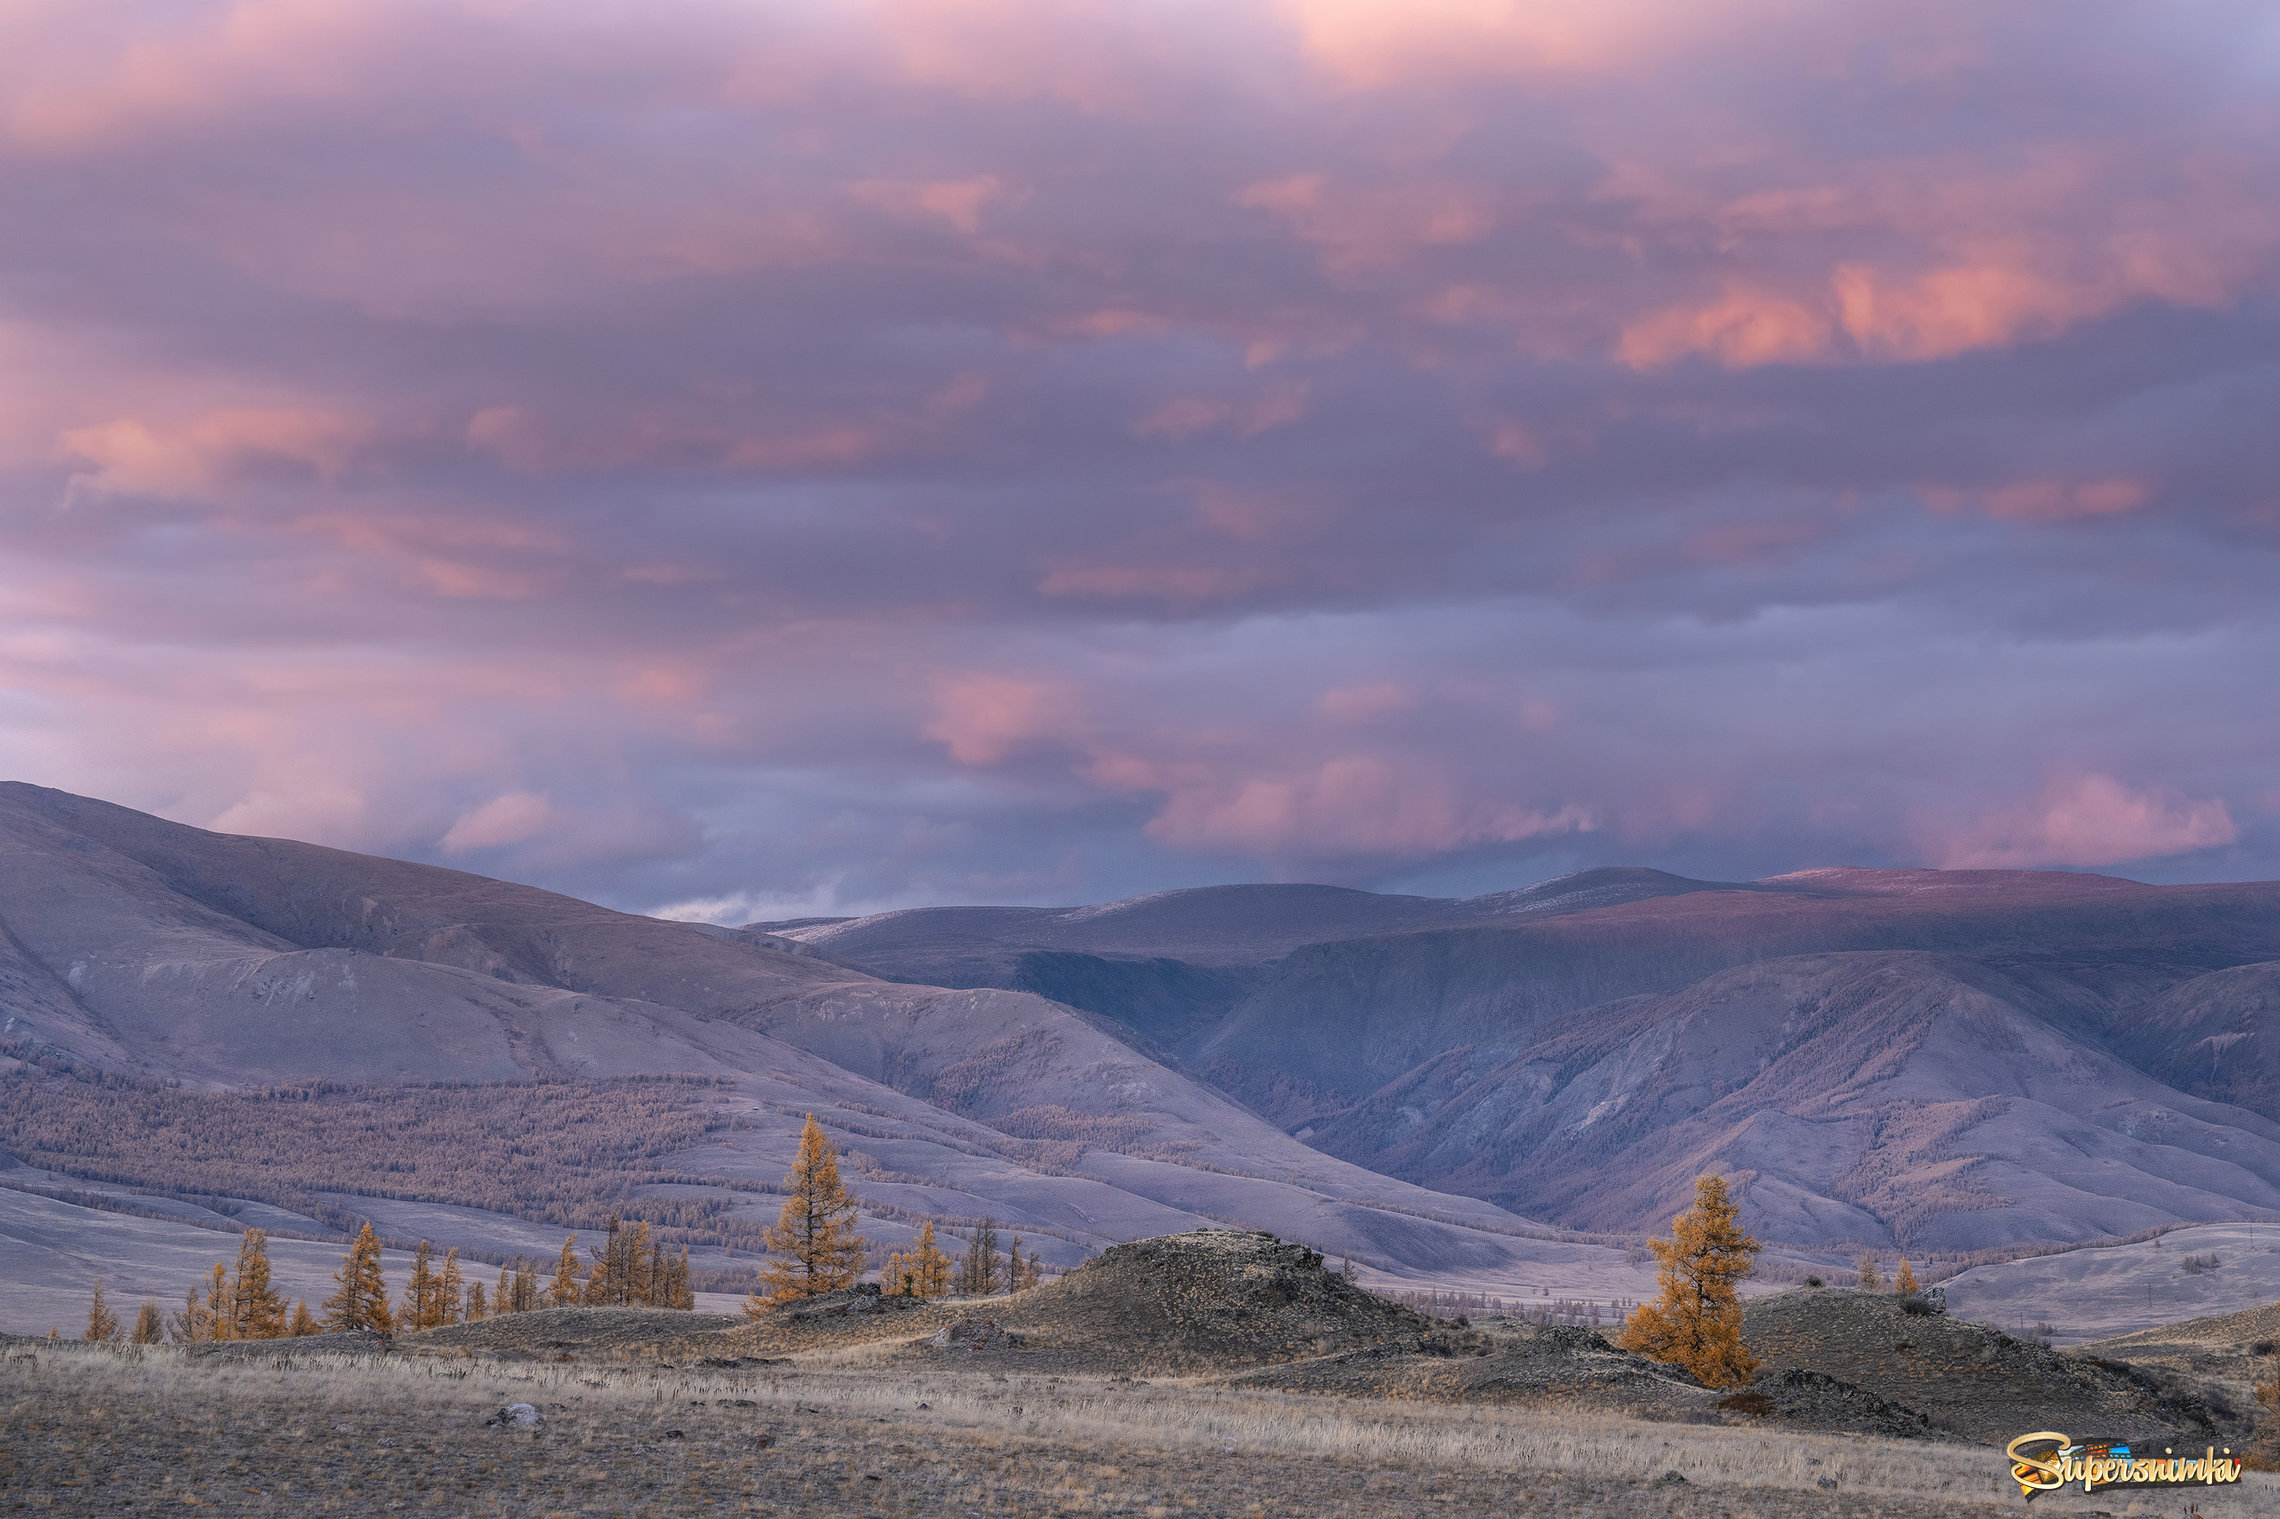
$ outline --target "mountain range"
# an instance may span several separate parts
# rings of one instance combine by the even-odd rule
[[[1759,1235],[1793,1251],[2004,1249],[2280,1211],[2280,884],[2161,886],[2075,873],[1824,870],[1741,883],[1614,868],[1462,901],[1303,885],[1215,886],[1076,908],[950,907],[727,927],[652,919],[469,874],[285,841],[219,835],[49,789],[0,783],[0,1151],[0,1186],[148,1211],[210,1210],[323,1235],[348,1214],[499,1254],[538,1249],[554,1224],[588,1224],[603,1192],[548,1180],[584,1166],[626,1210],[677,1221],[703,1269],[739,1270],[810,1110],[841,1138],[874,1241],[897,1249],[927,1216],[960,1228],[987,1212],[1065,1266],[1114,1241],[1217,1222],[1265,1227],[1398,1278],[1646,1287],[1641,1254],[1610,1238],[1662,1229],[1705,1169],[1730,1176]],[[216,1148],[259,1102],[315,1104],[290,1115],[301,1153],[254,1161]]]
[[[1965,1251],[2120,1235],[2179,1221],[2243,1217],[2280,1206],[2280,884],[2154,886],[2106,876],[2053,872],[1824,869],[1753,882],[1702,882],[1642,869],[1605,869],[1489,897],[1447,901],[1304,886],[1220,887],[1069,910],[948,908],[754,926],[884,976],[943,985],[1026,989],[1120,1021],[1188,1069],[1321,1150],[1438,1190],[1461,1192],[1573,1228],[1636,1232],[1671,1217],[1705,1169],[1737,1179],[1749,1223],[1768,1239]]]

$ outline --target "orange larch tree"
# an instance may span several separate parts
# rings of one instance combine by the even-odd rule
[[[1636,1309],[1618,1340],[1622,1348],[1685,1368],[1706,1385],[1725,1388],[1746,1384],[1758,1365],[1741,1340],[1742,1311],[1736,1284],[1752,1273],[1761,1244],[1740,1229],[1737,1208],[1722,1177],[1712,1174],[1697,1178],[1694,1206],[1674,1220],[1672,1238],[1648,1241],[1660,1265],[1661,1299]]]
[[[282,1296],[274,1289],[266,1246],[266,1231],[251,1227],[241,1237],[241,1248],[228,1296],[228,1314],[234,1339],[265,1339],[283,1337],[287,1327],[287,1310]]]
[[[756,1317],[784,1302],[846,1288],[859,1279],[865,1259],[866,1242],[854,1231],[859,1205],[841,1179],[832,1146],[811,1113],[806,1118],[794,1167],[786,1182],[789,1192],[776,1225],[765,1231],[769,1258],[761,1270],[759,1288],[745,1300],[746,1313]]]
[[[922,1298],[946,1296],[950,1287],[951,1259],[936,1246],[934,1222],[928,1219],[923,1225],[912,1250],[891,1255],[883,1279],[884,1288],[891,1293]]]
[[[336,1275],[337,1291],[323,1303],[326,1328],[348,1331],[369,1329],[391,1334],[395,1327],[382,1272],[381,1246],[369,1222],[365,1223],[345,1255]]]

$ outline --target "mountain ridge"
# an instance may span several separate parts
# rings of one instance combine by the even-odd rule
[[[2280,1130],[2280,883],[2159,886],[2082,872],[1877,870],[1834,866],[1743,883],[1700,881],[1639,869],[1600,870],[1475,899],[1339,899],[1336,914],[1287,913],[1241,952],[1230,932],[1190,959],[1183,939],[1087,935],[1090,922],[1180,918],[1180,893],[1018,919],[927,909],[798,929],[803,943],[899,977],[944,973],[1042,990],[1146,1030],[1174,1055],[1313,1145],[1436,1188],[1467,1191],[1578,1229],[1646,1229],[1680,1205],[1695,1169],[1724,1168],[1742,1179],[1746,1218],[1777,1240],[1853,1239],[1964,1250],[2096,1236],[2280,1207]],[[1773,1009],[1746,1010],[1742,986],[1789,976],[1791,1003],[1855,998],[1854,1027],[1798,1047],[1757,1050],[1768,1068],[1724,1072],[1704,1049],[1686,1082],[1666,1073],[1654,1124],[1622,1141],[1582,1096],[1686,1037],[1755,1049]],[[1944,1087],[1899,1056],[1962,1027],[1983,1044],[1948,1050],[1970,1079]],[[1214,889],[1258,909],[1318,900],[1264,887]],[[2058,1101],[2036,1063],[2083,1073],[2080,1101]],[[2071,1149],[2112,1170],[2103,1184],[2064,1158]],[[1819,1069],[1832,1062],[1852,1084],[1842,1105]],[[1855,1154],[1846,1165],[1821,1165],[1814,1147]],[[2142,1142],[2145,1126],[2167,1127],[2176,1143]],[[1862,1167],[1899,1168],[1872,1186]]]
[[[214,834],[53,790],[0,783],[0,1012],[0,1074],[18,1082],[65,1080],[74,1065],[214,1089],[314,1082],[452,1084],[692,1073],[728,1082],[741,1124],[680,1163],[719,1182],[709,1202],[742,1218],[766,1207],[745,1184],[772,1185],[785,1173],[805,1110],[855,1134],[881,1180],[866,1191],[894,1211],[866,1220],[878,1240],[899,1249],[925,1213],[1055,1229],[1047,1252],[1238,1217],[1405,1270],[1432,1271],[1442,1261],[1503,1262],[1530,1222],[1482,1200],[1431,1192],[1306,1147],[1218,1091],[1146,1056],[1143,1039],[1099,1016],[1014,990],[901,985],[801,953],[454,871],[283,841]]]

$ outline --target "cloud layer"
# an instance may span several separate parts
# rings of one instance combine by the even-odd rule
[[[1831,863],[2068,865],[2167,877],[2280,875],[2280,719],[2262,692],[2279,657],[2280,27],[2253,4],[1325,0],[1141,6],[1070,0],[883,0],[861,5],[489,0],[31,0],[0,25],[0,769],[205,824],[440,860],[634,905],[755,916],[954,899],[1066,900],[1264,874],[1468,891],[1613,859],[1738,876]]]

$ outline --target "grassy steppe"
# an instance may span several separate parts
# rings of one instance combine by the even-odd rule
[[[1178,1381],[1036,1376],[894,1365],[856,1349],[819,1364],[716,1370],[319,1353],[244,1359],[12,1340],[0,1364],[0,1511],[101,1515],[192,1508],[270,1514],[401,1512],[499,1516],[673,1513],[880,1514],[1382,1515],[1395,1513],[1611,1515],[1934,1515],[2012,1508],[1997,1452],[1979,1447],[1659,1423],[1558,1410],[1416,1405],[1231,1391]],[[2275,1511],[2280,1480],[2254,1477],[2238,1491],[2196,1489],[2189,1497],[2207,1519]],[[2181,1511],[2179,1494],[2104,1493],[2094,1505],[2113,1513]],[[535,1432],[484,1424],[508,1402],[531,1402],[545,1417]]]

